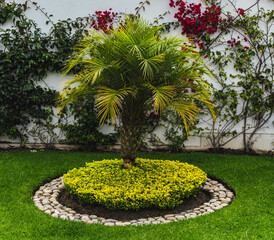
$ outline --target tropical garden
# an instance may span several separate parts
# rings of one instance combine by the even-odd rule
[[[268,124],[273,112],[273,10],[260,9],[260,0],[246,9],[236,8],[236,3],[228,0],[235,12],[226,12],[222,1],[203,1],[199,3],[167,0],[167,7],[175,11],[174,21],[161,23],[168,12],[161,15],[152,23],[142,18],[142,12],[150,5],[149,1],[140,2],[133,15],[99,10],[87,17],[54,22],[49,14],[36,3],[29,0],[22,4],[1,2],[0,23],[13,22],[12,27],[3,27],[0,32],[1,48],[0,82],[1,88],[0,135],[19,140],[22,148],[16,151],[3,151],[0,156],[1,216],[1,239],[273,239],[271,224],[273,220],[272,204],[272,178],[273,162],[271,156],[256,156],[252,149],[257,132]],[[197,124],[202,121],[206,122],[210,128],[207,138],[211,148],[206,152],[185,152],[184,143],[191,134],[199,136],[204,130]],[[50,71],[62,72],[65,83],[60,93],[40,83]],[[28,18],[25,12],[33,7],[45,16],[51,28],[48,34],[44,33],[34,21]],[[150,152],[148,143],[162,145],[154,131],[160,126],[165,126],[165,137],[169,144],[168,152]],[[244,148],[240,155],[218,153],[226,144],[241,136]],[[78,144],[83,152],[65,152],[53,150],[55,143]],[[55,209],[51,210],[48,205],[54,203],[58,188],[49,189],[50,181],[57,182],[61,175],[62,181]],[[30,138],[45,145],[41,151],[24,149]],[[120,146],[119,152],[98,152],[98,147],[109,148],[118,142]],[[99,125],[112,125],[115,133],[105,134],[98,130]],[[128,225],[129,220],[120,221],[118,216],[138,215]],[[218,184],[216,190],[206,191],[207,183]],[[72,214],[62,218],[62,210],[67,208]],[[180,29],[181,35],[168,34],[175,29]],[[161,223],[155,216],[164,217],[168,220]],[[236,131],[234,126],[242,124],[242,130]],[[222,209],[214,205],[218,201],[222,202]],[[233,67],[233,73],[228,73],[227,69]],[[184,208],[188,202],[192,208]],[[213,204],[213,210],[205,212]],[[82,213],[77,213],[77,205]],[[92,212],[85,212],[88,207]]]

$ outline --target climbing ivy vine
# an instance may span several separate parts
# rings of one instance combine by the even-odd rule
[[[61,72],[65,62],[71,54],[74,45],[87,34],[87,28],[90,27],[91,23],[98,20],[96,14],[73,20],[69,19],[56,22],[52,22],[52,16],[48,14],[34,2],[28,0],[22,4],[18,4],[14,2],[8,4],[4,1],[0,1],[0,103],[0,136],[5,135],[12,139],[20,139],[21,143],[25,143],[30,135],[43,142],[47,139],[51,139],[60,140],[52,136],[48,138],[44,133],[50,134],[55,136],[54,128],[61,127],[61,123],[57,126],[52,123],[54,113],[53,109],[56,105],[58,96],[58,92],[48,87],[46,83],[42,83],[49,72]],[[46,19],[46,23],[51,26],[50,30],[48,34],[44,33],[38,26],[35,21],[28,18],[25,13],[30,7],[34,8],[42,14]],[[6,23],[12,23],[12,27],[6,27]],[[30,124],[34,126],[30,131],[29,128]],[[91,124],[90,128],[96,127]]]

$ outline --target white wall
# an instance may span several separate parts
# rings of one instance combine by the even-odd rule
[[[136,8],[141,0],[106,0],[102,1],[80,0],[77,1],[73,0],[35,0],[48,14],[53,14],[53,21],[66,19],[69,18],[74,19],[78,17],[83,17],[93,13],[97,10],[107,10],[111,7],[113,12],[119,12],[134,13]],[[172,13],[166,16],[164,22],[173,21],[174,10],[169,7],[169,0],[150,0],[152,6],[146,6],[146,11],[141,13],[142,16],[152,21],[161,14],[168,10]],[[257,139],[254,145],[254,149],[266,150],[266,151],[274,149],[274,127],[272,123],[274,119],[273,115],[267,126],[259,131],[255,138]],[[45,25],[46,17],[41,15],[41,11],[36,11],[34,7],[30,5],[31,9],[27,11],[26,15],[35,20],[42,29],[43,31],[47,32],[50,26]],[[50,73],[46,79],[44,80],[48,86],[60,91],[62,88],[62,82],[61,75],[59,74]],[[191,137],[186,143],[187,148],[205,148],[209,147],[205,137],[200,138],[198,137]],[[236,8],[241,8],[245,9],[255,3],[257,0],[247,0],[249,1],[238,0]],[[235,148],[242,148],[242,141],[241,137],[229,143],[226,147]],[[271,0],[261,0],[261,7],[268,9],[274,9],[274,2]],[[224,1],[223,1],[226,8],[228,9],[230,5]],[[15,0],[16,3],[25,2],[25,0]],[[104,129],[103,132],[109,132],[111,129]],[[163,136],[162,131],[159,131],[159,136]],[[3,137],[0,140],[8,140]]]
[[[117,12],[134,13],[136,8],[141,0],[103,0],[105,1],[92,0],[36,0],[39,6],[45,9],[45,11],[53,15],[53,20],[64,19],[69,18],[73,19],[79,17],[83,17],[93,13],[98,10],[107,10],[110,8],[114,9],[111,11]],[[156,17],[168,10],[173,11],[169,6],[169,0],[150,0],[151,5],[149,6],[146,5],[146,11],[142,12],[142,16],[152,21]],[[236,8],[241,8],[245,9],[254,4],[258,0],[237,0]],[[29,11],[29,16],[36,20],[37,20],[38,24],[43,25],[45,19],[41,18],[41,14],[33,9]],[[268,9],[274,9],[274,4],[272,0],[261,0],[261,7]],[[227,0],[224,0],[222,5],[228,9],[231,9],[231,5],[229,4]],[[14,2],[20,3],[24,3],[26,0],[14,0]],[[173,14],[169,14],[171,15],[166,20],[173,20]],[[199,2],[199,0],[191,0],[190,2]],[[12,2],[7,0],[6,0],[6,2]]]
[[[74,19],[78,17],[82,17],[87,16],[90,14],[94,14],[96,10],[109,10],[109,8],[112,8],[112,12],[116,12],[135,13],[135,9],[138,5],[141,0],[106,0],[102,1],[92,0],[77,0],[79,1],[71,0],[36,0],[39,6],[41,6],[48,13],[53,15],[53,21],[60,20],[69,18]],[[166,10],[170,9],[169,5],[169,0],[150,0],[152,6],[145,6],[147,11],[142,12],[142,16],[152,21],[156,17],[160,14],[164,13]],[[28,16],[36,20],[39,25],[44,28],[42,29],[47,29],[44,23],[46,18],[41,17],[41,13],[39,11],[35,11],[33,8],[30,10],[28,10]],[[26,1],[25,0],[14,0],[18,3],[22,3]],[[173,15],[170,15],[169,19],[173,19]]]

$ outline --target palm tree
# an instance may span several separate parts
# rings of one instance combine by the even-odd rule
[[[188,133],[189,127],[195,123],[196,117],[200,110],[197,102],[204,103],[213,114],[212,102],[210,100],[210,87],[203,78],[204,73],[209,74],[204,66],[199,54],[190,46],[188,41],[180,36],[167,36],[162,34],[161,27],[153,27],[143,19],[126,17],[124,23],[112,30],[109,34],[93,31],[76,46],[73,56],[68,61],[65,70],[65,75],[71,70],[76,67],[80,68],[80,72],[66,82],[62,94],[61,109],[68,103],[75,101],[80,97],[90,98],[94,95],[101,125],[108,119],[113,123],[120,117],[121,124],[121,153],[125,168],[131,165],[135,165],[135,160],[139,146],[145,122],[145,112],[152,111],[162,114],[168,109],[172,109],[182,117]]]

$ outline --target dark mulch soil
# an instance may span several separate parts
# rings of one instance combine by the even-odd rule
[[[183,203],[174,209],[169,210],[149,209],[145,209],[137,211],[129,210],[109,210],[102,206],[98,205],[80,205],[75,199],[71,198],[67,190],[63,189],[60,193],[58,197],[58,201],[63,205],[69,207],[73,209],[77,212],[82,214],[95,215],[99,217],[108,218],[114,219],[122,221],[128,221],[137,219],[141,218],[156,217],[165,215],[169,214],[173,214],[180,213],[187,210],[193,209],[201,205],[205,202],[209,201],[211,198],[209,193],[205,191],[201,190],[197,193],[196,197],[193,196],[187,199],[184,199]]]

